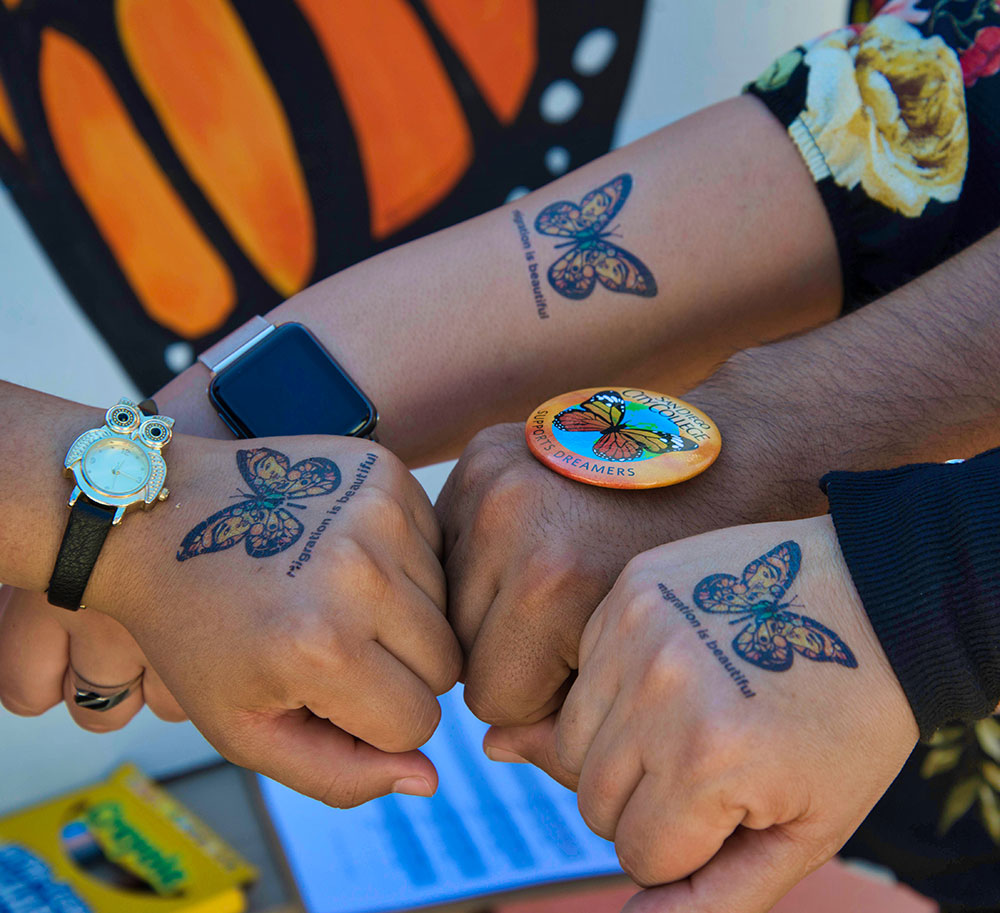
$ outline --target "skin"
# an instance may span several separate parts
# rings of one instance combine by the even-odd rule
[[[630,558],[658,545],[734,524],[799,518],[824,512],[827,504],[816,482],[828,469],[863,470],[971,456],[993,445],[1000,416],[1000,380],[995,369],[1000,329],[995,319],[994,284],[1000,277],[1000,232],[994,232],[965,252],[890,295],[830,325],[792,339],[740,353],[685,398],[715,419],[724,441],[720,458],[707,472],[679,486],[642,492],[608,490],[572,482],[542,466],[526,449],[523,425],[501,425],[478,434],[457,464],[436,506],[444,530],[450,620],[466,652],[466,701],[479,718],[498,725],[526,724],[546,717],[560,705],[578,661],[579,641],[589,618]]]
[[[267,315],[275,322],[302,321],[379,406],[379,440],[411,467],[458,454],[475,432],[498,421],[520,421],[536,404],[564,390],[620,381],[678,393],[690,387],[736,350],[828,321],[838,314],[842,295],[835,238],[810,175],[784,129],[756,98],[745,96],[711,107],[582,167],[510,205],[367,260],[297,294]],[[543,278],[550,319],[539,320],[513,211],[522,211],[542,275],[560,254],[560,238],[536,233],[533,221],[546,206],[561,200],[578,201],[623,171],[633,175],[633,190],[616,218],[621,236],[613,239],[644,261],[656,277],[660,293],[652,299],[611,292],[599,284],[588,298],[575,302],[559,296]],[[110,625],[88,633],[87,618],[70,621],[59,611],[38,612],[37,599],[18,595],[6,607],[7,626],[21,635],[7,650],[25,657],[0,687],[0,699],[18,712],[41,713],[59,699],[53,678],[65,678],[66,636],[73,654],[86,653],[81,674],[98,683],[120,682],[123,671],[150,667],[143,653],[119,631],[113,643],[104,636]],[[161,413],[175,417],[177,432],[226,439],[232,438],[207,401],[208,370],[196,363],[155,395]],[[138,697],[111,713],[73,712],[78,723],[94,730],[122,726],[142,706]],[[51,467],[60,464],[69,436],[49,456]],[[52,668],[45,680],[32,670]],[[58,535],[48,547],[54,558]]]
[[[623,869],[646,890],[628,902],[626,913],[707,913],[719,910],[765,913],[799,880],[829,859],[847,840],[898,773],[917,741],[918,726],[852,585],[829,516],[793,522],[734,527],[652,549],[632,559],[588,622],[581,641],[578,675],[560,712],[530,726],[490,730],[483,741],[488,756],[501,761],[529,760],[578,793],[581,814],[595,833],[614,841]],[[736,653],[731,642],[743,625],[729,626],[730,617],[700,611],[691,595],[699,580],[718,571],[739,577],[744,565],[788,539],[801,546],[802,567],[783,600],[835,632],[851,649],[858,667],[813,661],[798,653],[784,672],[761,668]],[[716,642],[749,681],[753,696],[748,699],[705,645]],[[691,609],[709,640],[700,639],[692,624],[660,595],[658,584],[664,583]]]
[[[175,494],[151,512],[136,511],[110,532],[84,596],[89,607],[57,625],[44,613],[33,630],[50,639],[43,678],[48,700],[67,692],[60,666],[69,657],[85,666],[78,672],[89,679],[92,638],[128,632],[158,674],[147,679],[153,701],[165,715],[180,715],[161,692],[165,688],[224,757],[334,806],[351,806],[391,791],[431,796],[438,782],[433,765],[415,749],[430,737],[441,713],[435,697],[453,686],[461,665],[461,652],[444,617],[445,583],[440,563],[440,535],[429,500],[411,475],[391,453],[367,440],[311,436],[251,442],[287,454],[292,462],[320,456],[339,465],[343,478],[338,492],[300,500],[306,509],[293,511],[306,529],[300,543],[269,557],[251,558],[243,544],[178,561],[175,555],[190,530],[233,501],[233,494],[248,487],[237,469],[237,453],[248,445],[177,436],[170,442],[168,482]],[[68,483],[53,472],[68,439],[103,423],[103,413],[7,384],[0,385],[0,420],[6,431],[0,446],[0,465],[19,469],[0,475],[0,498],[7,509],[0,530],[0,579],[35,592],[45,589],[65,521]],[[36,637],[7,606],[0,641],[0,692],[13,709],[34,709],[32,694],[18,689],[35,674],[35,653],[18,649]],[[310,560],[290,578],[287,571],[309,535],[348,489],[369,452],[378,456],[363,482],[315,541]],[[135,668],[122,665],[113,674],[128,676]],[[40,459],[23,460],[25,444]]]

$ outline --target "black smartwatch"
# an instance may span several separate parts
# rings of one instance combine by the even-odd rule
[[[208,391],[210,400],[222,419],[238,438],[314,434],[365,437],[373,438],[378,416],[373,403],[307,328],[298,323],[272,324],[261,317],[255,317],[200,355],[199,359],[213,374]]]

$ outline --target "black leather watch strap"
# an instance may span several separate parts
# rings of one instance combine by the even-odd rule
[[[81,494],[72,508],[47,591],[48,600],[51,604],[75,611],[82,607],[83,595],[95,564],[113,520],[115,508],[94,503]]]

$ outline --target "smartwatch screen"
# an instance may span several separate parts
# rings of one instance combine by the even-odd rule
[[[373,404],[308,330],[299,324],[289,323],[278,327],[236,361],[215,376],[209,390],[210,397],[223,419],[240,438],[311,434],[366,436],[373,431],[377,416]]]

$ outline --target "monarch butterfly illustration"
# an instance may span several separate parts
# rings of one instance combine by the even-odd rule
[[[816,620],[789,610],[791,602],[779,602],[795,578],[801,565],[801,550],[796,542],[788,540],[746,565],[739,579],[729,574],[712,574],[696,584],[693,596],[695,604],[704,611],[739,615],[730,624],[748,622],[732,642],[734,650],[746,660],[764,669],[782,672],[791,666],[795,652],[813,661],[833,662],[852,669],[858,665],[853,653],[839,636]]]
[[[1,0],[0,5],[0,176],[66,285],[142,390],[163,385],[199,349],[311,283],[385,249],[496,207],[515,189],[541,187],[563,168],[582,164],[607,151],[634,55],[645,0],[600,0],[575,6],[571,17],[560,0],[384,0],[356,3],[296,0],[254,4],[245,0]],[[571,107],[550,104],[552,91],[570,82],[575,87]],[[595,33],[605,38],[603,60],[579,53]]]
[[[697,449],[697,442],[679,434],[625,424],[626,404],[622,396],[613,390],[606,390],[596,394],[583,403],[560,412],[553,421],[553,425],[560,430],[570,432],[597,432],[601,435],[592,447],[594,453],[602,459],[618,462],[638,460],[647,452],[654,454]]]
[[[535,227],[541,233],[571,238],[570,249],[551,266],[548,273],[550,283],[563,296],[573,299],[580,299],[588,297],[598,281],[609,290],[649,297],[657,295],[656,281],[647,266],[630,252],[606,240],[612,232],[605,230],[610,221],[622,208],[631,190],[632,180],[630,175],[622,174],[584,196],[579,204],[563,201],[547,205],[536,219]]]
[[[340,486],[341,476],[338,466],[329,459],[316,457],[300,461],[292,465],[285,454],[269,448],[237,451],[237,464],[250,489],[243,500],[212,515],[193,528],[185,537],[177,553],[179,562],[204,554],[228,549],[243,542],[248,555],[255,558],[269,557],[291,546],[301,537],[305,527],[286,507],[304,507],[295,502],[299,499],[331,494]]]

